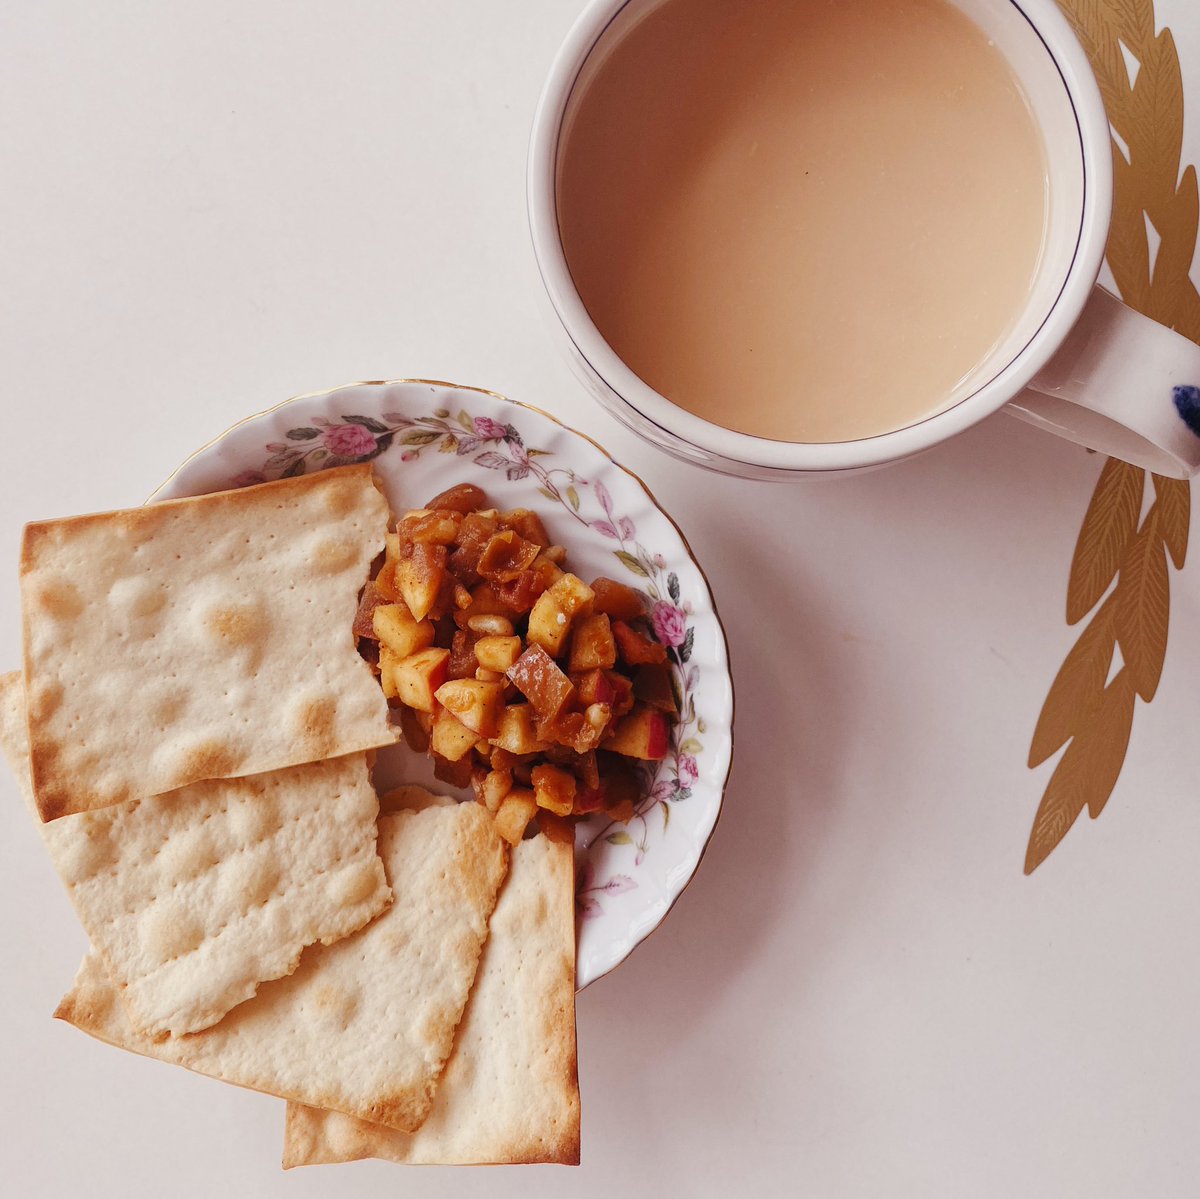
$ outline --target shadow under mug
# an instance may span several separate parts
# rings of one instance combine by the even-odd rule
[[[1108,118],[1086,55],[1054,0],[950,0],[976,23],[1003,53],[1023,87],[1044,139],[1049,177],[1046,237],[1043,253],[1025,309],[1010,333],[933,415],[901,429],[858,440],[832,443],[783,442],[732,431],[689,413],[649,387],[613,352],[591,319],[574,286],[561,243],[556,203],[559,142],[576,102],[608,49],[663,0],[593,0],[573,27],[554,61],[535,114],[528,165],[527,200],[534,250],[546,292],[578,375],[605,407],[640,435],[676,456],[717,471],[752,478],[792,478],[873,468],[926,450],[1002,409],[1082,445],[1175,478],[1191,477],[1200,466],[1200,346],[1124,305],[1097,284],[1112,212],[1112,153]]]

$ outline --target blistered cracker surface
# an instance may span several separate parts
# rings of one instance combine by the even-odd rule
[[[513,851],[509,876],[498,901],[476,983],[431,1112],[418,1131],[408,1136],[337,1113],[289,1103],[283,1160],[285,1167],[350,1161],[370,1157],[411,1164],[460,1164],[579,1163],[580,1105],[577,1070],[574,995],[574,908],[572,848],[541,836],[521,842]]]
[[[356,649],[352,621],[371,561],[383,548],[389,509],[366,465],[134,509],[30,524],[25,531],[21,568],[25,663],[33,783],[38,809],[45,820],[162,793],[205,779],[244,776],[375,747],[395,740],[380,687]]]
[[[149,1035],[191,1033],[215,1024],[233,1007],[252,997],[261,983],[290,974],[306,945],[333,942],[358,929],[387,906],[390,894],[376,846],[377,800],[370,781],[364,753],[246,778],[199,783],[175,792],[37,825],[93,946],[100,952],[134,1026]],[[28,776],[27,747],[20,675],[0,677],[0,742],[36,820]]]
[[[109,1043],[246,1087],[393,1126],[416,1128],[427,1114],[473,980],[495,898],[507,867],[507,851],[486,811],[474,803],[381,817],[378,842],[394,891],[394,904],[358,933],[334,945],[309,949],[291,977],[264,985],[254,999],[234,1009],[218,1025],[189,1037],[157,1042],[134,1033],[96,954],[86,957],[72,990],[55,1014]]]

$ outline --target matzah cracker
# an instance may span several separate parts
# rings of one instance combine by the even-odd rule
[[[243,779],[199,783],[170,794],[70,816],[38,827],[93,946],[100,952],[134,1026],[148,1035],[189,1033],[214,1025],[233,1007],[254,996],[259,984],[291,973],[305,947],[316,942],[331,943],[357,930],[386,906],[390,894],[375,843],[378,806],[363,753]],[[20,675],[0,676],[0,742],[36,819],[28,773],[28,752]]]
[[[31,524],[25,530],[21,567],[25,662],[33,785],[43,820],[162,793],[205,779],[245,776],[376,747],[395,740],[382,690],[357,650],[351,626],[372,559],[383,549],[390,508],[365,464],[242,489],[121,511]]]
[[[469,803],[381,817],[378,843],[395,893],[392,907],[359,933],[330,947],[310,948],[291,977],[263,986],[255,999],[232,1010],[220,1024],[193,1036],[157,1043],[134,1033],[95,954],[85,958],[74,987],[55,1014],[99,1039],[236,1084],[408,1130],[417,1127],[427,1114],[474,978],[490,915],[508,864],[506,849],[485,809]]]
[[[540,836],[520,843],[513,851],[509,876],[491,920],[491,930],[468,1007],[428,1119],[410,1136],[337,1113],[293,1103],[288,1105],[283,1164],[288,1167],[374,1157],[410,1164],[454,1164],[579,1163],[580,1108],[576,1058],[574,995],[574,905],[572,847]]]

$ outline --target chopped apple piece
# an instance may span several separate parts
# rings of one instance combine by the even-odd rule
[[[495,770],[511,772],[521,759],[515,754],[496,745],[494,739],[490,743],[492,747],[489,757],[491,767]],[[502,715],[502,730],[504,723],[504,719]]]
[[[665,663],[647,663],[637,667],[634,674],[633,687],[634,694],[639,701],[673,716],[677,714],[677,705],[673,687],[670,667]]]
[[[380,645],[379,652],[380,683],[386,699],[395,699],[399,697],[395,676],[395,668],[402,659],[385,645]]]
[[[576,753],[583,754],[599,746],[608,727],[612,711],[605,705],[593,704],[584,712],[562,712],[552,719],[538,722],[537,729],[539,736],[546,740],[571,749]]]
[[[493,769],[484,776],[481,786],[479,798],[489,811],[495,813],[503,800],[513,788],[513,780],[511,771]]]
[[[562,547],[551,547],[540,554],[534,563],[531,572],[538,580],[538,593],[547,589],[564,576],[564,572],[559,565],[559,559],[552,555]]]
[[[614,670],[602,670],[596,669],[579,674],[572,674],[570,678],[575,686],[580,703],[586,706],[595,703],[607,704],[614,716],[623,716],[633,707],[633,685],[626,676]]]
[[[573,618],[586,610],[593,597],[593,591],[574,574],[564,574],[539,596],[530,612],[527,639],[546,650],[553,658],[560,655],[570,632]]]
[[[408,706],[424,712],[433,713],[435,693],[445,681],[450,651],[439,648],[429,648],[399,660],[393,665],[391,673],[398,698]]]
[[[514,846],[520,842],[528,825],[537,813],[538,807],[533,792],[526,788],[512,788],[503,799],[496,813],[495,822],[497,830],[504,839]]]
[[[396,585],[395,572],[396,562],[389,560],[383,566],[373,581],[379,596],[386,602],[397,602],[402,599]]]
[[[362,593],[357,611],[353,622],[352,631],[355,636],[378,640],[374,629],[373,616],[375,610],[388,602],[380,593],[374,581],[370,580],[366,585]]]
[[[477,740],[477,733],[462,723],[446,707],[439,707],[433,721],[430,742],[433,752],[452,762],[458,762],[469,754]]]
[[[601,612],[579,618],[572,634],[569,661],[570,672],[580,672],[596,669],[611,669],[616,665],[617,651],[609,616]]]
[[[451,545],[457,540],[460,526],[463,518],[461,514],[450,510],[441,511],[417,511],[409,513],[398,522],[397,532],[401,542],[405,541],[443,545]]]
[[[433,752],[434,770],[435,778],[455,788],[464,789],[470,785],[473,769],[472,759],[470,755],[465,756],[457,762],[453,762],[438,754]]]
[[[374,609],[373,626],[376,639],[393,651],[398,657],[405,657],[433,645],[435,630],[433,624],[427,620],[418,621],[413,618],[405,604],[384,604]]]
[[[401,705],[400,710],[400,725],[406,743],[415,753],[425,753],[429,747],[431,736],[431,719],[429,714]]]
[[[475,643],[474,650],[476,659],[481,667],[502,673],[508,671],[517,660],[521,652],[521,639],[517,636],[486,635],[482,637]]]
[[[572,672],[569,676],[575,688],[580,702],[586,704],[599,702],[611,703],[616,696],[616,688],[611,682],[606,671],[593,669],[580,673]]]
[[[538,806],[560,816],[565,816],[571,813],[577,787],[576,778],[567,771],[552,765],[539,765],[532,770],[531,777]]]
[[[542,719],[554,719],[573,696],[575,690],[569,679],[540,645],[531,645],[507,671],[507,676],[528,699]]]
[[[537,736],[534,710],[531,704],[508,704],[501,713],[499,731],[489,739],[491,744],[501,750],[517,756],[542,752],[548,745]],[[498,764],[493,754],[493,766]]]
[[[455,631],[452,636],[451,645],[451,653],[448,665],[447,676],[450,680],[473,677],[479,665],[474,651],[475,639],[474,635],[465,631]]]
[[[605,807],[611,807],[626,800],[635,804],[641,798],[642,785],[631,760],[621,755],[602,750],[598,752],[599,786],[603,793]]]
[[[571,629],[571,619],[559,604],[552,587],[534,601],[533,610],[529,612],[529,628],[526,635],[530,645],[539,646],[555,659],[562,652]]]
[[[502,527],[513,530],[525,540],[539,547],[546,547],[550,545],[550,540],[542,521],[536,513],[528,509],[515,509],[501,514],[499,519]]]
[[[426,508],[433,510],[447,510],[459,512],[464,514],[471,513],[486,504],[487,498],[483,490],[474,484],[460,483],[440,493],[427,503]]]
[[[596,611],[605,613],[615,620],[629,622],[644,614],[644,603],[642,595],[633,588],[611,579],[602,577],[595,580],[592,585],[595,597],[594,606]]]
[[[395,582],[396,588],[416,620],[422,620],[431,613],[437,603],[446,575],[447,550],[445,546],[426,543],[414,543],[409,551],[409,556],[401,558],[395,565]]]
[[[641,633],[622,621],[613,621],[612,628],[621,657],[628,666],[636,666],[648,663],[662,663],[666,661],[666,652],[665,647]]]
[[[529,612],[549,585],[549,581],[539,571],[530,569],[513,578],[496,583],[497,592],[503,602],[509,605],[516,617]]]
[[[571,821],[543,809],[539,814],[538,819],[541,832],[551,841],[573,846],[575,841],[574,827]]]
[[[525,540],[512,530],[505,529],[496,533],[490,538],[481,555],[476,569],[481,576],[498,583],[509,581],[517,578],[531,567],[539,552],[539,547]]]
[[[608,813],[615,822],[627,824],[636,814],[635,803],[629,799],[624,799],[607,808]]]
[[[573,770],[582,787],[589,788],[599,786],[600,778],[598,767],[598,760],[596,751],[587,751],[577,757]]]
[[[603,810],[604,806],[604,791],[602,786],[581,790],[577,795],[573,805],[573,815],[586,815]]]
[[[630,757],[645,760],[660,760],[665,757],[669,747],[669,726],[665,713],[649,707],[639,705],[619,722],[604,743],[604,749]]]
[[[479,737],[491,738],[499,732],[501,716],[504,707],[503,698],[503,684],[496,682],[486,682],[471,678],[462,678],[444,682],[436,691],[436,699],[464,725]]]

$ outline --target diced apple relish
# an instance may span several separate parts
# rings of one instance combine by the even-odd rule
[[[528,509],[498,512],[478,486],[460,483],[400,518],[388,538],[383,564],[363,593],[353,627],[364,656],[375,669],[410,748],[434,757],[436,777],[459,787],[469,786],[495,816],[504,836],[515,844],[535,816],[541,825],[602,812],[618,820],[630,820],[642,796],[638,762],[656,762],[667,755],[676,711],[674,686],[665,648],[656,640],[640,591],[603,577],[588,584],[568,569],[564,547],[552,544],[541,517]]]

